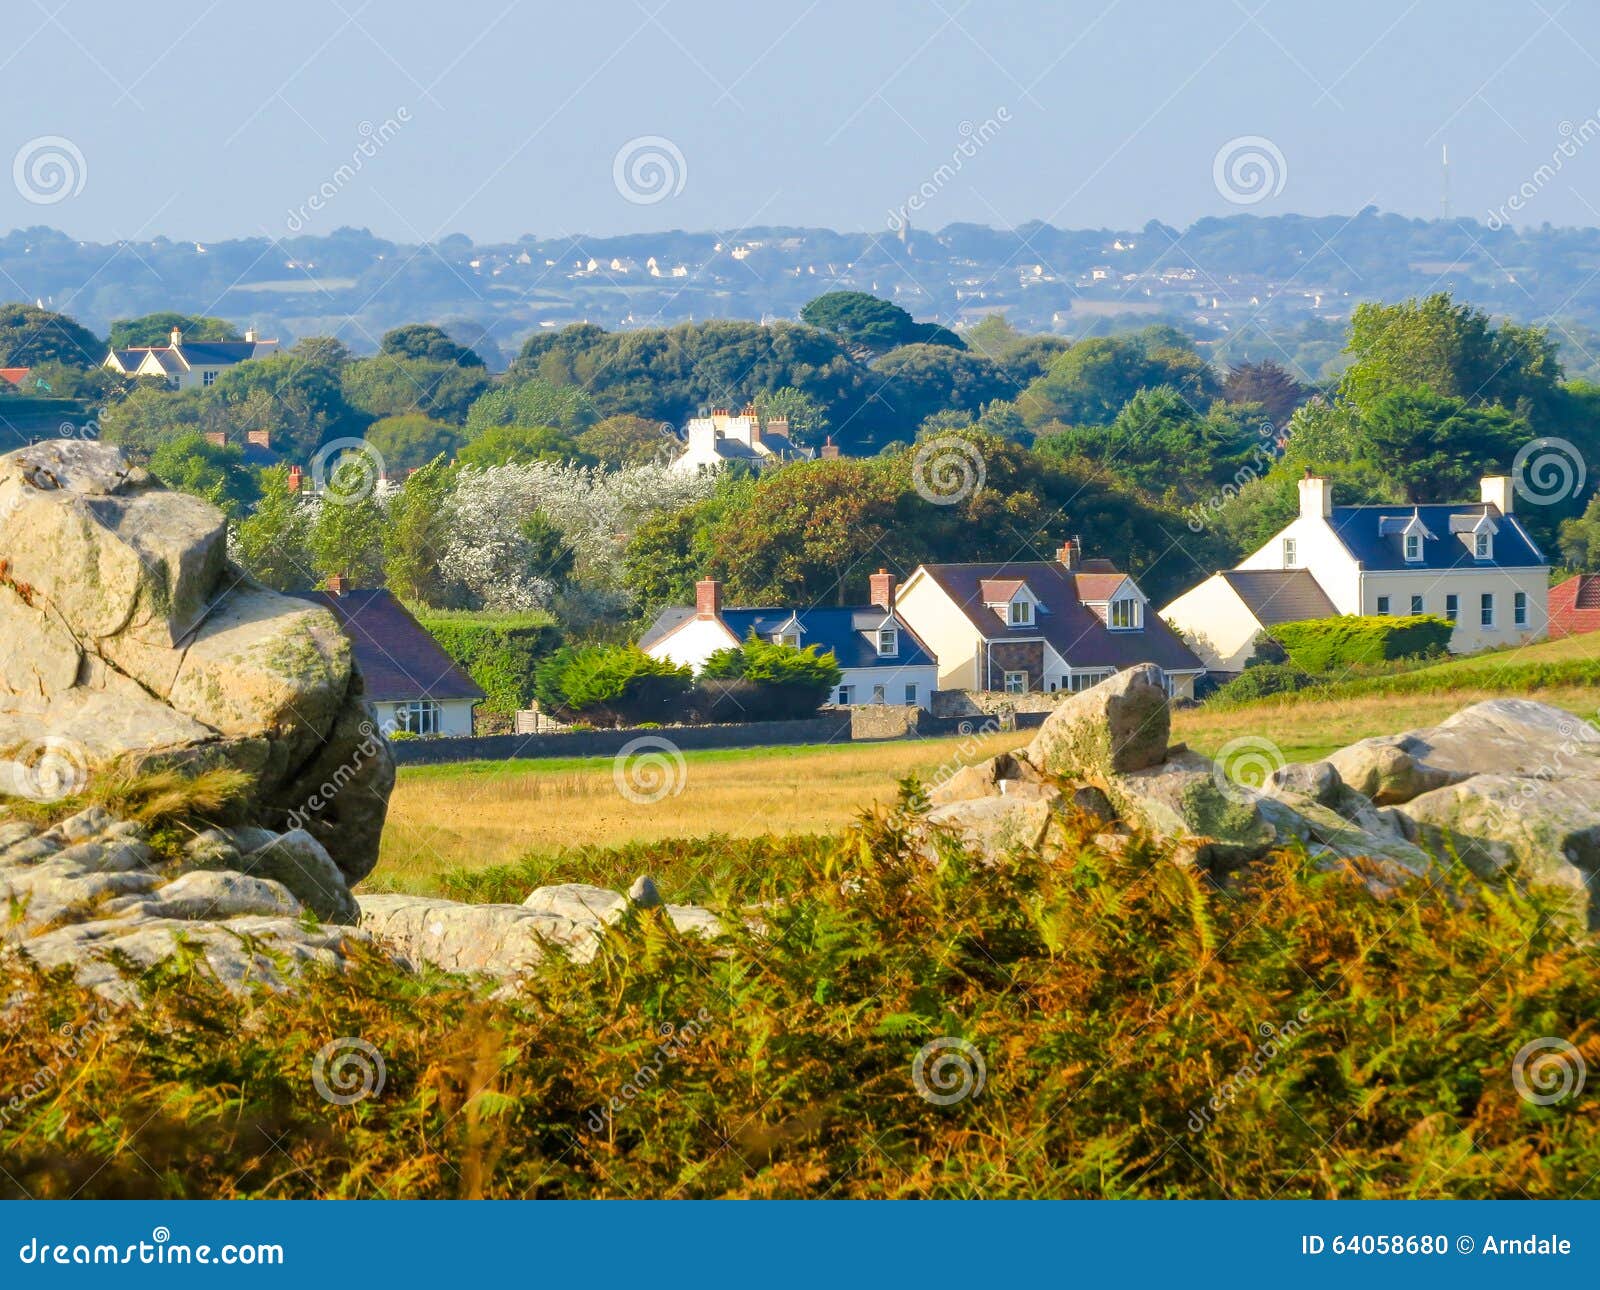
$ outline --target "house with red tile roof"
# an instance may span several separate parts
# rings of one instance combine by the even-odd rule
[[[1549,590],[1549,638],[1557,638],[1600,631],[1600,574],[1577,574]]]
[[[937,658],[939,688],[1017,693],[1084,690],[1122,669],[1144,662],[1157,665],[1173,698],[1193,698],[1195,681],[1205,673],[1205,664],[1155,612],[1133,578],[1105,559],[1083,559],[1076,540],[1061,547],[1056,560],[922,565],[907,580],[896,601],[901,617]]]

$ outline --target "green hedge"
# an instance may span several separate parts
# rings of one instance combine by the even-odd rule
[[[1236,677],[1217,688],[1211,697],[1211,702],[1229,703],[1250,701],[1278,694],[1295,692],[1315,685],[1317,679],[1292,664],[1265,664],[1247,668]]]
[[[535,695],[534,678],[537,665],[560,646],[560,633],[550,615],[540,612],[505,614],[424,610],[415,616],[451,657],[466,670],[487,696],[479,710],[508,714],[530,707]]]
[[[584,717],[603,725],[630,725],[645,721],[671,720],[681,715],[683,699],[693,683],[690,669],[651,657],[635,645],[594,645],[573,649],[564,646],[538,665],[534,687],[542,711],[565,718]]]
[[[1352,667],[1376,665],[1403,658],[1444,653],[1454,626],[1443,618],[1430,615],[1409,616],[1344,616],[1280,624],[1270,629],[1270,635],[1283,646],[1293,664],[1306,672],[1325,673]]]

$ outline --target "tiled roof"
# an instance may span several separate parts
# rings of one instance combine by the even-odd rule
[[[367,698],[380,702],[428,700],[484,699],[484,692],[454,663],[433,638],[389,591],[385,590],[350,590],[338,595],[321,591],[303,593],[303,598],[330,608],[351,641],[354,655],[363,675]]]
[[[1267,626],[1319,618],[1338,616],[1338,610],[1309,570],[1236,570],[1226,570],[1220,574],[1261,624]]]
[[[1074,575],[1079,598],[1087,602],[1097,602],[1108,601],[1112,594],[1127,581],[1126,576],[1118,571],[1105,573],[1078,573]]]
[[[1411,506],[1335,506],[1329,523],[1350,554],[1368,570],[1382,571],[1416,569],[1437,571],[1472,568],[1519,568],[1544,567],[1548,562],[1514,515],[1503,515],[1490,503],[1463,503]],[[1415,515],[1432,535],[1422,542],[1422,560],[1409,562],[1404,559],[1403,538],[1398,531],[1386,532],[1385,520],[1407,522]],[[1461,533],[1470,531],[1486,514],[1496,527],[1492,559],[1478,561]]]
[[[1075,575],[1053,562],[1019,562],[1006,564],[947,564],[922,566],[922,570],[947,593],[986,641],[1044,638],[1071,667],[1126,667],[1148,661],[1168,671],[1203,671],[1204,665],[1151,607],[1147,607],[1142,631],[1114,631],[1079,599]],[[1033,626],[1010,626],[985,605],[984,584],[1001,579],[1025,582],[1042,606]]]

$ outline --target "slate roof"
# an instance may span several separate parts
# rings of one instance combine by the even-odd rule
[[[1308,569],[1277,570],[1236,570],[1224,571],[1220,574],[1263,627],[1339,615],[1338,610]]]
[[[1349,553],[1369,571],[1531,568],[1547,566],[1548,561],[1514,515],[1502,515],[1498,508],[1485,502],[1452,504],[1335,506],[1328,522]],[[1407,522],[1415,514],[1431,534],[1440,535],[1424,539],[1422,560],[1406,562],[1400,532],[1386,532],[1385,520]],[[1476,560],[1460,533],[1471,529],[1486,514],[1496,526],[1492,560]]]
[[[922,566],[922,570],[946,592],[986,641],[1044,639],[1073,668],[1126,667],[1149,661],[1167,671],[1203,671],[1205,666],[1150,606],[1146,607],[1142,631],[1114,631],[1080,600],[1076,576],[1058,563],[1041,561],[1003,564],[943,564]],[[984,604],[983,584],[998,580],[1023,580],[1042,604],[1033,626],[1010,626]]]
[[[322,591],[303,593],[301,597],[330,609],[351,641],[355,658],[363,675],[367,698],[383,702],[405,702],[417,700],[482,700],[486,695],[453,661],[401,603],[387,590],[350,590],[338,595]]]
[[[256,357],[257,350],[264,348],[270,353],[277,348],[275,342],[193,342],[185,340],[177,347],[184,360],[192,366],[223,366],[235,364]]]
[[[794,618],[801,626],[801,647],[819,646],[819,652],[833,652],[840,668],[899,668],[909,666],[934,666],[933,655],[901,619],[892,623],[899,628],[898,654],[885,658],[877,654],[875,638],[864,634],[887,620],[884,610],[875,606],[792,608],[779,607],[763,608],[723,608],[720,619],[737,640],[743,641],[754,629],[757,635],[768,638]],[[647,650],[697,614],[693,607],[671,607],[663,610],[638,643]]]

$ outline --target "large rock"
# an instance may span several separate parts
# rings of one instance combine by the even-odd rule
[[[247,771],[257,783],[241,811],[246,820],[284,833],[303,828],[330,856],[347,885],[373,868],[394,774],[392,759],[364,697],[347,638],[326,609],[261,588],[227,563],[223,514],[200,500],[165,489],[109,444],[56,440],[0,456],[0,791],[47,799],[78,788],[97,769],[224,764]],[[329,919],[355,916],[345,891],[346,908],[310,901]]]
[[[1027,749],[1026,756],[1031,765],[1052,774],[1083,777],[1094,780],[1105,775],[1138,771],[1161,764],[1167,754],[1171,714],[1159,669],[1146,663],[1124,670],[1088,690],[1063,701],[1046,720]]]
[[[1229,784],[1209,759],[1187,750],[1174,753],[1158,765],[1108,777],[1103,787],[1121,819],[1158,837],[1182,843],[1182,853],[1202,866],[1221,873],[1264,855],[1280,838],[1259,811],[1256,794]]]

